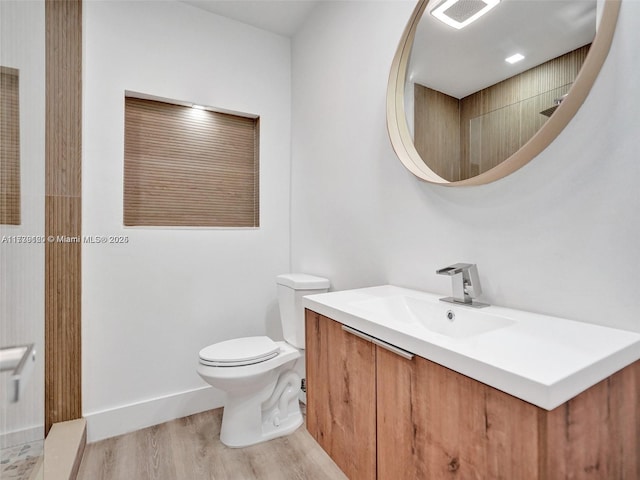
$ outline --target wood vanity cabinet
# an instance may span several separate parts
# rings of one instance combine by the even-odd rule
[[[473,480],[552,480],[571,479],[640,480],[640,360],[594,386],[552,411],[545,410],[418,356],[408,360],[342,330],[341,324],[307,309],[306,315],[307,395],[307,429],[351,480],[377,479],[386,480],[431,480],[450,479]]]
[[[376,353],[374,344],[343,331],[339,323],[307,310],[306,315],[306,329],[307,429],[350,480],[376,480]]]

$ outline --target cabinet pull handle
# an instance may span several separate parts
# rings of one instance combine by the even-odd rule
[[[343,330],[356,336],[372,343],[378,346],[394,353],[408,360],[412,360],[414,356],[413,354],[405,350],[401,349],[383,341],[357,330],[342,324],[342,330]]]

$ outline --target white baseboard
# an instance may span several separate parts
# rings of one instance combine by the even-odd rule
[[[175,419],[212,409],[222,407],[224,403],[224,392],[208,386],[200,388],[156,398],[106,410],[85,413],[84,417],[87,421],[87,442],[90,443],[127,433]]]
[[[44,425],[37,425],[9,432],[4,432],[0,433],[0,448],[4,449],[10,447],[38,441],[44,441]]]

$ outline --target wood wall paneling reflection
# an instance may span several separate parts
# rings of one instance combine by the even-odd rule
[[[81,155],[82,47],[82,0],[45,0],[46,41],[46,59],[45,224],[45,235],[54,240],[46,242],[45,251],[45,431],[49,432],[52,423],[81,418],[82,414],[81,391]]]
[[[552,105],[554,100],[566,92],[578,74],[586,58],[590,45],[586,45],[573,51],[458,100],[442,93],[416,84],[414,95],[414,143],[421,157],[433,171],[447,180],[455,181],[472,177],[491,169],[519,150],[540,128],[548,118],[539,113]],[[458,132],[460,136],[454,137],[453,132]]]
[[[415,111],[414,128],[415,132],[414,141],[417,150],[425,162],[438,175],[450,181],[461,180],[460,143],[460,103],[458,99],[415,83],[414,90],[414,105]]]
[[[589,44],[466,97],[462,99],[460,111],[461,135],[460,141],[463,146],[463,153],[461,157],[462,169],[473,176],[489,170],[513,154],[535,134],[548,118],[539,113],[553,104],[554,99],[564,94],[575,79],[587,55],[590,45]],[[472,126],[477,129],[474,136],[471,131]]]
[[[0,71],[0,224],[7,225],[20,225],[21,221],[20,214],[20,148],[19,141],[20,137],[19,118],[19,71],[12,68],[1,66]]]

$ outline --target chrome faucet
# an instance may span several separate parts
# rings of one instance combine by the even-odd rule
[[[481,308],[489,305],[472,300],[482,293],[477,267],[475,264],[461,263],[457,263],[446,267],[436,270],[437,274],[451,276],[453,295],[450,297],[441,298],[442,301]]]

